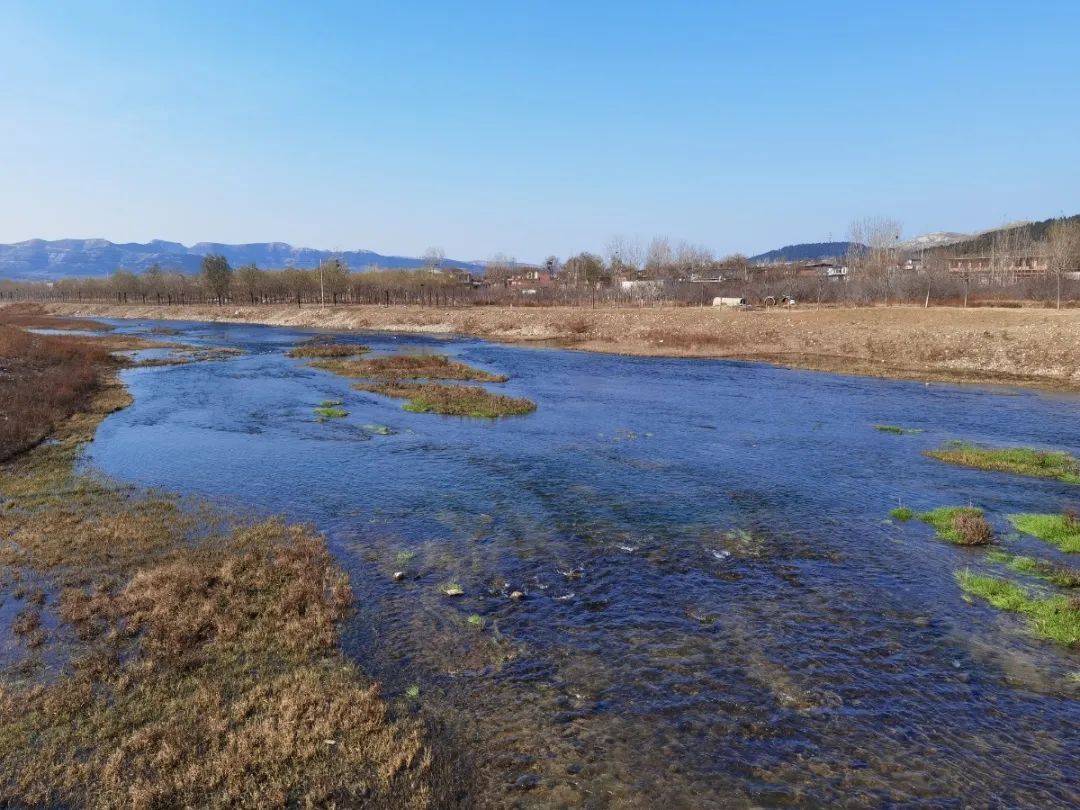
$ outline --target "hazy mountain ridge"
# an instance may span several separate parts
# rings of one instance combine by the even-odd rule
[[[191,273],[199,271],[203,255],[221,252],[233,266],[254,263],[265,269],[289,267],[310,268],[329,258],[338,257],[355,271],[374,266],[385,268],[415,268],[425,265],[421,258],[385,255],[366,250],[333,251],[294,246],[280,242],[233,244],[201,242],[189,247],[177,242],[154,240],[147,243],[116,243],[103,239],[69,239],[51,240],[33,239],[11,244],[0,244],[0,278],[35,280],[47,280],[65,277],[105,276],[118,269],[141,272],[156,264],[165,269]],[[481,262],[446,260],[446,265],[481,271]]]
[[[946,249],[958,255],[976,255],[991,252],[996,242],[1004,241],[1018,246],[1035,244],[1045,239],[1052,223],[1061,217],[1034,222],[1015,223],[979,233],[968,238],[935,248],[936,249]],[[1063,218],[1068,221],[1080,221],[1080,214]]]
[[[861,245],[847,241],[839,242],[801,243],[786,246],[750,257],[750,262],[761,263],[805,261],[815,261],[841,258],[847,255],[853,248],[866,249]]]

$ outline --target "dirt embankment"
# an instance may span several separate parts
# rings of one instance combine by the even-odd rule
[[[69,316],[249,322],[286,326],[466,334],[505,342],[544,341],[582,350],[639,355],[704,357],[758,360],[799,368],[884,377],[967,382],[997,382],[1080,390],[1080,310],[915,308],[909,307],[751,311],[707,308],[529,308],[493,307],[459,309],[373,306],[297,307],[49,305],[50,312]]]

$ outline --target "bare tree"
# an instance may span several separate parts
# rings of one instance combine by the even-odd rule
[[[643,253],[641,246],[637,241],[621,236],[615,236],[608,240],[605,253],[612,275],[630,279],[637,278],[642,273]]]
[[[1062,282],[1065,274],[1080,269],[1080,219],[1058,219],[1053,222],[1048,229],[1045,248],[1049,270],[1054,275],[1056,284],[1056,306],[1060,310],[1062,297]]]
[[[425,269],[433,272],[439,269],[445,259],[445,253],[440,247],[429,247],[425,252],[423,257]]]
[[[899,271],[897,253],[902,226],[900,222],[889,217],[873,216],[853,221],[850,227],[849,238],[851,245],[848,258],[849,266],[857,268],[865,275],[881,282],[886,304],[888,304],[889,293],[894,275]]]
[[[494,283],[504,283],[510,279],[516,272],[516,261],[513,257],[502,253],[498,253],[491,257],[485,264],[485,277],[490,281]]]
[[[656,279],[664,278],[672,274],[674,265],[674,254],[669,241],[666,237],[654,237],[649,244],[646,254],[644,270],[646,276]]]

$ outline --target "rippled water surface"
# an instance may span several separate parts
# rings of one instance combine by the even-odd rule
[[[945,545],[924,524],[892,525],[886,513],[900,501],[917,509],[972,503],[982,506],[1006,539],[1008,512],[1057,510],[1080,501],[1077,486],[949,467],[919,454],[952,438],[1062,448],[1080,455],[1080,398],[1036,393],[849,378],[733,362],[630,358],[415,336],[349,335],[379,351],[436,350],[512,378],[499,389],[537,401],[534,415],[491,422],[403,412],[401,402],[351,390],[347,380],[307,367],[283,353],[312,332],[253,326],[169,323],[185,334],[170,339],[246,350],[235,359],[125,372],[135,405],[108,418],[89,452],[90,462],[121,479],[212,498],[315,523],[352,576],[360,608],[345,629],[343,643],[405,711],[412,684],[477,778],[473,805],[541,807],[940,806],[1066,807],[1080,801],[1080,655],[1030,637],[1017,617],[963,601],[952,574],[963,565],[989,569],[984,552]],[[348,418],[319,423],[312,410],[324,399],[343,399]],[[906,437],[877,432],[874,422],[924,429]],[[1013,538],[1012,547],[1054,558],[1037,540]],[[146,334],[152,323],[117,322],[119,331]],[[452,581],[466,593],[450,599],[439,589]]]

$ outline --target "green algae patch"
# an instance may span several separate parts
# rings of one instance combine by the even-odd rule
[[[903,506],[899,506],[889,511],[890,517],[897,521],[904,522],[910,521],[916,517],[916,513],[909,507]]]
[[[978,469],[1011,473],[1025,476],[1054,479],[1073,484],[1080,484],[1080,462],[1068,453],[1057,451],[1045,451],[1028,448],[991,448],[962,443],[950,443],[941,448],[924,452],[927,456],[944,462]]]
[[[341,400],[324,400],[318,407],[314,409],[316,415],[320,421],[325,421],[331,419],[343,418],[347,416],[349,412],[340,407],[343,404]]]
[[[993,539],[993,531],[985,519],[983,510],[976,507],[968,506],[964,507],[943,507],[916,515],[918,519],[932,526],[940,537],[958,545],[975,546],[988,544]]]
[[[346,377],[386,380],[446,380],[484,382],[504,382],[509,378],[505,375],[491,373],[451,359],[444,355],[421,354],[417,355],[398,355],[359,360],[330,360],[313,363],[315,367]]]
[[[536,404],[527,399],[494,394],[479,386],[465,386],[434,384],[413,384],[392,382],[377,384],[360,384],[353,386],[358,390],[409,400],[403,410],[416,413],[435,413],[445,415],[491,418],[528,414],[536,410]]]
[[[923,429],[907,428],[901,426],[886,424],[876,424],[873,426],[876,431],[900,435],[912,435],[922,433]]]
[[[1001,551],[992,551],[986,556],[993,561],[1003,563],[1015,571],[1037,577],[1063,588],[1075,588],[1080,587],[1080,569],[1058,565],[1049,561],[1025,555],[1014,555]]]
[[[1037,635],[1063,645],[1073,647],[1080,645],[1080,602],[1061,595],[1046,597],[1033,596],[1026,590],[1014,582],[1005,579],[977,574],[966,568],[955,573],[956,580],[964,593],[984,600],[995,608],[1020,614],[1026,618],[1030,627]]]
[[[1069,553],[1080,553],[1080,519],[1073,513],[1056,514],[1018,514],[1007,516],[1010,523],[1020,532],[1031,535],[1039,539],[1057,546],[1061,551]]]

